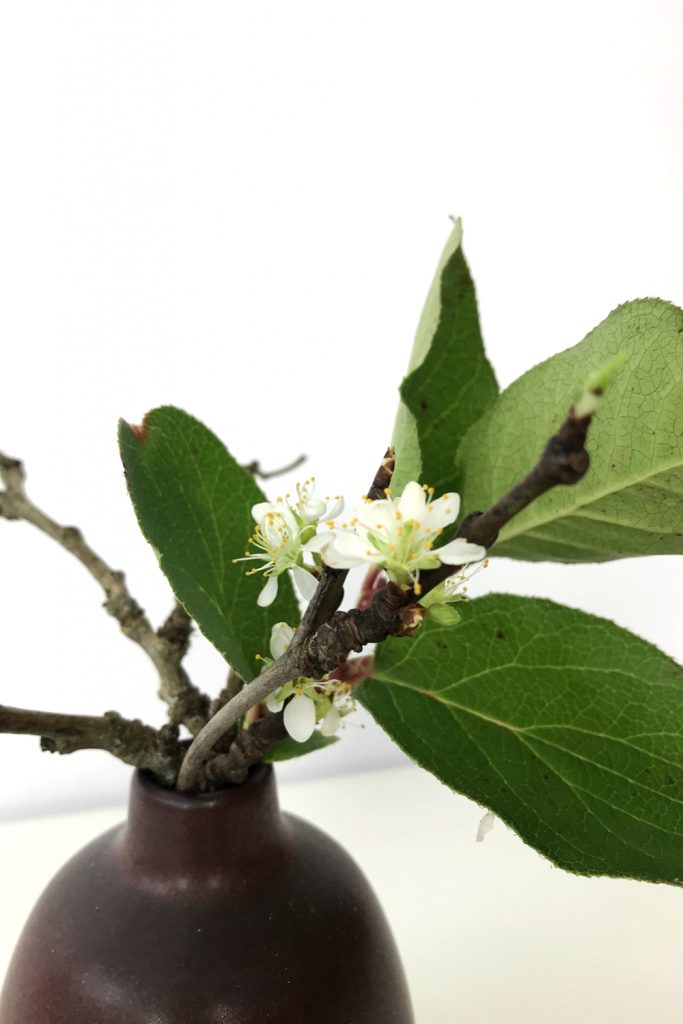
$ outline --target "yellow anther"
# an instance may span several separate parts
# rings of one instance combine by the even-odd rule
[[[417,581],[414,585],[414,591],[417,596],[421,595],[422,591],[422,585],[418,582]]]

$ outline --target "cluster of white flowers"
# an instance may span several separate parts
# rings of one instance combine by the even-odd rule
[[[460,566],[485,558],[486,550],[459,537],[437,547],[439,536],[458,518],[460,498],[454,491],[434,500],[433,489],[413,481],[409,482],[398,499],[393,499],[389,488],[384,499],[375,500],[365,499],[349,522],[335,528],[334,519],[344,510],[341,497],[323,500],[313,497],[314,480],[310,478],[302,485],[297,485],[297,497],[293,504],[288,495],[274,503],[262,502],[252,508],[256,526],[249,543],[256,549],[233,561],[258,561],[264,564],[249,570],[248,574],[263,573],[267,581],[258,598],[258,604],[265,607],[273,602],[277,593],[279,576],[289,569],[303,598],[310,601],[317,584],[317,569],[321,560],[333,568],[348,569],[367,563],[383,568],[391,580],[403,587],[411,586],[420,594],[419,571],[437,568],[441,564]],[[311,554],[314,563],[306,565],[305,554]],[[329,529],[317,532],[322,519]]]
[[[267,698],[266,705],[271,712],[280,712],[284,706],[284,724],[287,731],[294,740],[301,742],[308,741],[319,721],[322,735],[331,737],[339,728],[344,717],[356,708],[348,685],[335,680],[327,679],[318,681],[302,677],[285,684]],[[270,642],[270,649],[273,660],[281,657],[289,646],[295,631],[283,621],[273,627]]]
[[[287,495],[274,503],[262,502],[251,508],[256,526],[249,543],[256,549],[233,561],[257,561],[263,564],[248,570],[248,575],[263,573],[267,580],[257,599],[260,606],[271,605],[277,594],[279,576],[289,570],[303,598],[310,601],[315,591],[321,562],[339,570],[369,564],[382,568],[392,582],[421,594],[420,572],[444,565],[462,567],[485,558],[486,549],[459,538],[437,547],[443,529],[457,521],[460,502],[458,494],[450,492],[435,500],[433,489],[411,480],[396,500],[388,488],[382,500],[365,499],[349,522],[335,528],[334,520],[343,510],[342,498],[315,499],[313,477],[296,488],[296,500]],[[314,680],[301,677],[285,684],[272,694],[265,703],[273,713],[284,709],[284,724],[290,736],[301,743],[309,739],[319,721],[322,735],[330,736],[339,728],[342,718],[356,707],[348,685],[332,680]],[[280,658],[293,638],[293,629],[283,622],[273,627],[270,644],[272,659]],[[461,573],[444,588],[444,601],[452,600],[466,576]],[[318,533],[320,521],[328,528]],[[311,563],[306,564],[305,555],[311,555]]]

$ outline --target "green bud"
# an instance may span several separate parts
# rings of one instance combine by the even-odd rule
[[[453,626],[458,624],[461,620],[461,616],[452,604],[435,604],[427,609],[426,617],[430,622],[432,621],[442,626]]]

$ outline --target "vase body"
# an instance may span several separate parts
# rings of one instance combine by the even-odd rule
[[[0,1002],[0,1024],[370,1024],[414,1024],[403,972],[384,916],[362,873],[339,845],[311,825],[279,811],[272,768],[260,766],[243,786],[192,797],[161,789],[142,773],[134,775],[127,823],[100,836],[68,862],[46,889],[26,924],[10,966]]]

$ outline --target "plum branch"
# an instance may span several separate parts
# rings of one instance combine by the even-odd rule
[[[0,518],[25,521],[55,541],[78,560],[102,588],[106,597],[104,608],[118,622],[123,633],[146,653],[156,668],[159,679],[159,696],[168,704],[170,723],[185,725],[193,736],[206,724],[209,715],[209,698],[194,686],[182,664],[189,643],[191,620],[183,608],[177,605],[159,630],[155,631],[140,606],[127,589],[124,573],[113,569],[89,546],[78,528],[59,524],[34,504],[27,495],[25,487],[25,472],[21,462],[0,453],[0,478],[5,488],[0,491]]]
[[[249,709],[287,682],[302,676],[316,679],[334,671],[347,660],[351,651],[360,653],[366,644],[380,642],[391,636],[410,635],[422,619],[425,610],[418,603],[414,590],[402,588],[391,582],[376,592],[368,607],[339,611],[346,571],[325,568],[290,648],[219,710],[190,745],[178,776],[178,790],[191,791],[197,787],[203,764],[221,737],[237,723]],[[471,512],[463,521],[457,535],[469,541],[489,547],[494,545],[500,529],[525,507],[556,485],[575,485],[587,472],[590,459],[585,447],[588,430],[602,391],[596,388],[592,393],[593,400],[586,415],[576,415],[586,408],[585,396],[570,410],[558,433],[548,441],[539,460],[529,473],[486,511]],[[422,596],[462,567],[444,565],[421,574]],[[389,452],[374,482],[381,476],[381,486],[367,495],[372,498],[381,497],[390,480],[393,461]]]

